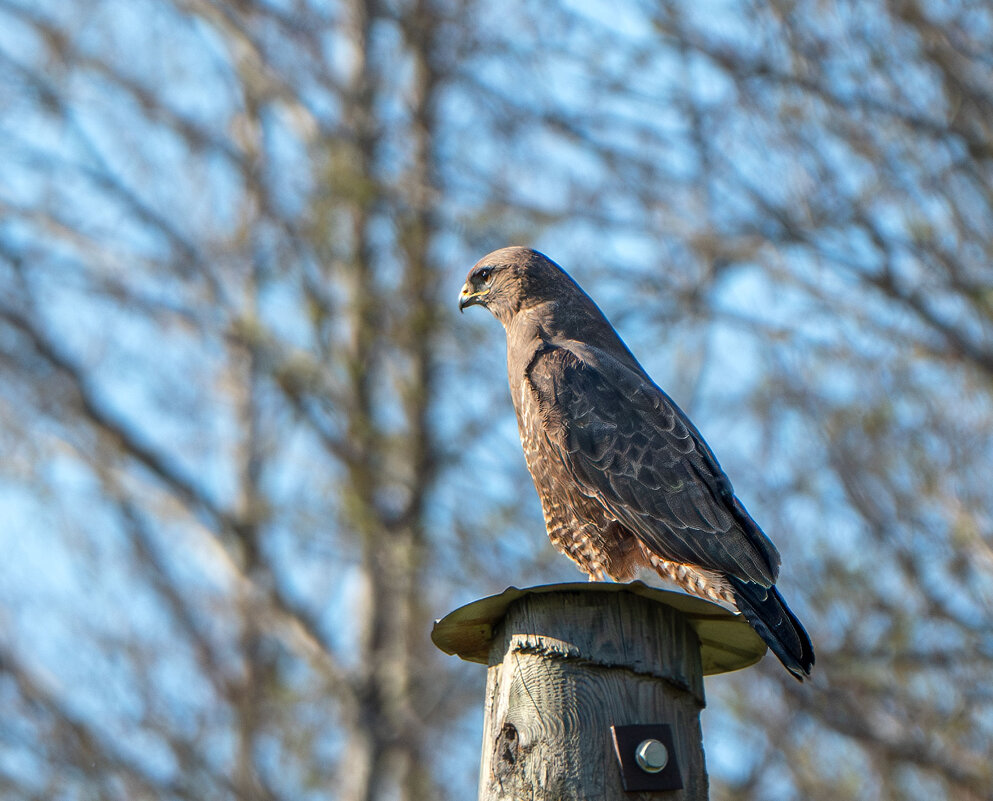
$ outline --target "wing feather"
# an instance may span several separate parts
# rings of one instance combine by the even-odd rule
[[[780,555],[734,495],[732,487],[706,442],[674,402],[644,374],[636,372],[602,350],[570,340],[546,343],[535,352],[526,374],[538,401],[545,434],[582,493],[599,501],[613,517],[635,533],[649,548],[667,560],[696,565],[768,586],[776,582]]]

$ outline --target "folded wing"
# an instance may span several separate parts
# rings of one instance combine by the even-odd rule
[[[767,587],[776,582],[780,555],[734,495],[732,487],[707,444],[680,408],[642,372],[633,370],[602,350],[570,340],[543,344],[528,366],[527,378],[539,404],[544,432],[558,457],[583,494],[595,499],[615,518],[664,559],[714,570]]]

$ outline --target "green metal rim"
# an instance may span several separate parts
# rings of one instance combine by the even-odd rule
[[[455,610],[434,623],[431,638],[434,644],[445,653],[458,656],[466,661],[487,664],[494,630],[512,603],[527,595],[560,592],[606,593],[628,592],[670,607],[685,615],[700,640],[703,675],[713,675],[742,669],[758,662],[766,651],[765,643],[742,617],[717,604],[679,592],[651,587],[639,581],[628,583],[583,582],[541,585],[525,588],[509,587],[502,593],[477,600]]]

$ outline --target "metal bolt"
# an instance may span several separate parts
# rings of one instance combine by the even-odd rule
[[[635,752],[636,762],[641,769],[648,773],[657,773],[663,770],[668,762],[668,752],[664,744],[656,739],[646,739],[638,745]]]

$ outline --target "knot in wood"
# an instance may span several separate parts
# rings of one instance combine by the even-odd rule
[[[505,723],[498,736],[495,744],[494,753],[495,763],[492,768],[494,777],[498,785],[502,787],[513,782],[518,764],[520,740],[517,729],[512,723]]]
[[[516,763],[519,742],[518,733],[516,727],[510,723],[506,723],[502,728],[497,740],[496,752],[499,760],[512,765]]]

